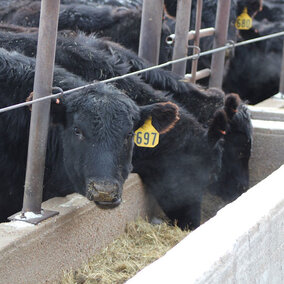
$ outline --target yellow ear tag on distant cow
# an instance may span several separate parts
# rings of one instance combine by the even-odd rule
[[[159,132],[153,127],[152,122],[152,116],[145,121],[145,123],[140,128],[135,131],[134,142],[138,147],[147,147],[152,148],[156,146],[159,142]]]
[[[247,7],[245,7],[241,15],[238,16],[235,23],[235,27],[240,30],[249,30],[252,26],[252,19],[248,14]]]

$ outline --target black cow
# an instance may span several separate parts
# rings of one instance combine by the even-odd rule
[[[232,0],[231,3],[231,10],[232,12],[237,14],[233,15],[240,15],[245,7],[248,9],[248,14],[251,16],[255,15],[256,13],[262,9],[262,0]],[[217,1],[213,0],[214,1],[204,1],[203,8],[205,13],[211,11],[211,15],[207,14],[207,16],[215,18],[217,5]],[[167,13],[173,17],[176,17],[177,5],[177,1],[175,0],[164,0],[165,6]],[[193,1],[192,4],[192,10],[196,11],[197,1]],[[210,19],[204,19],[206,21]],[[195,17],[194,13],[192,16]],[[212,23],[212,20],[209,21]]]
[[[134,71],[148,66],[146,62],[137,57],[133,52],[126,50],[117,44],[92,37],[88,37],[79,34],[70,41],[70,39],[59,39],[58,42],[56,62],[71,71],[81,76],[90,81],[96,78],[105,79],[116,75],[123,74],[130,70]],[[164,70],[157,70],[144,74],[141,78],[156,88],[164,90],[171,90],[170,94],[163,94],[164,98],[162,101],[173,99],[183,105],[189,112],[195,116],[200,123],[207,127],[214,116],[215,111],[224,107],[224,95],[220,90],[212,88],[206,91],[192,85],[180,81],[180,77]],[[116,86],[124,91],[135,100],[138,104],[143,105],[156,100],[153,95],[153,91],[149,86],[144,84],[137,78],[128,78],[130,79],[117,81]],[[29,55],[34,55],[36,45],[36,41],[34,35],[28,35],[0,33],[0,44],[8,48],[17,48]],[[239,181],[239,184],[248,183],[248,174],[247,169],[240,169],[235,179]],[[227,146],[224,156],[226,156],[226,152],[230,150],[235,151],[235,145],[230,142],[225,135],[225,143]],[[239,126],[246,132],[245,128],[250,126],[250,120],[248,119]],[[229,191],[233,193],[239,191],[237,182]],[[238,155],[231,159],[232,165],[238,162]],[[237,139],[238,132],[236,131],[230,135]],[[238,147],[247,147],[242,144]],[[250,152],[250,148],[246,151]]]
[[[224,78],[223,87],[226,92],[235,92],[239,94],[243,100],[247,101],[251,104],[256,104],[278,93],[280,77],[283,41],[283,38],[278,37],[236,48],[234,58],[231,59],[229,66],[228,72]],[[259,22],[255,20],[253,23],[253,28],[248,31],[244,31],[241,33],[242,39],[250,39],[278,32],[283,31],[284,26],[282,22],[276,22],[272,23],[265,20]]]
[[[231,60],[228,67],[228,72],[224,78],[223,87],[227,92],[235,92],[239,94],[241,98],[251,104],[256,104],[278,93],[281,68],[281,64],[283,39],[278,37],[236,48],[235,55]],[[247,40],[283,31],[283,18],[284,4],[282,1],[266,0],[261,5],[257,5],[257,1],[252,1],[256,10],[252,16],[254,16],[252,29],[247,30],[240,30],[239,33],[238,41]]]
[[[179,178],[178,181],[173,178],[171,183],[166,178],[167,190],[165,196],[172,194],[179,188],[179,194],[177,198],[184,200],[188,208],[181,208],[174,202],[169,209],[164,202],[159,200],[159,196],[157,195],[158,201],[169,216],[171,218],[179,218],[178,221],[181,227],[189,226],[193,228],[199,225],[200,219],[200,205],[202,193],[208,182],[211,173],[219,170],[222,154],[222,144],[219,140],[223,137],[222,133],[226,127],[226,117],[224,113],[217,113],[214,119],[211,127],[207,129],[200,125],[192,115],[183,110],[180,113],[180,119],[177,123],[175,128],[171,131],[171,135],[166,134],[162,137],[159,145],[154,150],[137,150],[135,157],[141,152],[147,152],[141,155],[148,158],[144,161],[144,165],[149,163],[149,167],[154,164],[153,160],[169,161],[161,166],[161,169],[157,168],[155,176],[162,182],[166,173],[165,167],[175,167],[178,160],[184,159],[183,165],[185,171],[192,174],[186,174],[192,177],[190,186],[184,193],[181,189],[188,183],[186,181]],[[159,95],[149,86],[144,83],[140,82],[138,78],[133,78],[116,85],[122,84],[122,88],[127,92],[127,95],[140,105],[147,105],[147,108],[154,103],[161,102],[166,103],[170,100],[163,95]],[[72,54],[65,50],[67,55],[65,64],[69,68],[76,66],[80,67],[77,69],[83,71],[80,75],[89,79],[92,74],[93,77],[100,76],[112,75],[118,67],[108,65],[109,70],[108,74],[97,72],[92,67],[93,62],[85,60],[80,61],[78,60],[81,50],[77,47]],[[143,172],[144,166],[138,166],[143,161],[139,159],[134,159],[134,166],[137,172],[140,173],[143,179],[149,177]],[[148,180],[147,184],[150,191],[155,191],[155,181],[152,187]],[[171,213],[175,211],[184,211],[184,217]],[[104,57],[103,53],[100,54],[101,62]],[[173,137],[173,131],[176,131]],[[62,50],[62,58],[63,54],[64,50]],[[76,49],[78,53],[74,53]]]
[[[261,8],[261,0],[233,0],[231,2],[229,20],[228,32],[227,36],[228,40],[236,41],[238,32],[235,27],[235,23],[237,16],[241,14],[244,8],[247,7],[250,16],[254,16]],[[215,27],[218,0],[204,0],[203,4],[201,28]],[[176,17],[177,1],[165,0],[166,13],[172,17]],[[213,48],[213,37],[200,38],[200,47],[201,51],[209,50]],[[211,56],[206,56],[200,58],[198,62],[198,69],[210,68],[211,64]],[[194,30],[195,28],[196,15],[197,1],[192,1],[191,13],[190,30]],[[228,50],[226,53],[226,65],[228,65],[230,61],[234,54]],[[206,77],[198,82],[204,86],[208,86],[209,81]],[[175,21],[171,23],[167,23],[173,34],[175,31]],[[191,61],[187,61],[187,73],[191,73]],[[192,49],[189,50],[188,54],[192,54]],[[225,68],[224,73],[226,74],[228,68]],[[194,45],[193,41],[190,41],[189,44]]]
[[[141,5],[128,5],[128,7],[119,7],[107,5],[96,5],[92,3],[88,5],[84,4],[73,4],[61,5],[60,9],[58,30],[62,30],[67,29],[76,31],[80,30],[86,33],[95,33],[99,36],[109,37],[114,41],[119,43],[128,48],[138,52],[140,28],[141,22]],[[25,5],[21,5],[14,3],[10,6],[0,12],[0,19],[2,22],[30,27],[38,27],[39,23],[40,7],[40,2],[29,2]],[[165,23],[162,27],[161,43],[160,50],[160,62],[165,62],[171,59],[172,51],[172,47],[166,44],[166,38],[170,33],[169,27]]]
[[[180,119],[173,130],[168,133],[163,141],[158,145],[157,149],[142,149],[135,147],[134,151],[133,160],[134,171],[140,175],[146,187],[154,196],[165,213],[172,221],[176,220],[179,227],[193,229],[200,225],[200,214],[202,197],[211,179],[218,175],[221,165],[221,160],[223,149],[223,135],[227,126],[226,115],[221,111],[216,113],[212,124],[208,130],[201,126],[192,115],[181,109],[180,112]],[[181,138],[181,131],[183,138]]]
[[[125,74],[131,71],[135,71],[151,66],[148,62],[138,57],[135,53],[130,51],[115,43],[94,37],[87,37],[83,34],[79,34],[74,37],[69,37],[69,33],[67,38],[59,37],[57,41],[56,63],[67,69],[67,70],[80,76],[89,82],[95,79],[101,80]],[[185,100],[187,108],[191,113],[195,112],[196,116],[200,122],[207,121],[214,113],[216,109],[224,106],[224,96],[223,92],[216,89],[202,90],[191,84],[183,82],[181,77],[165,70],[154,70],[141,74],[141,79],[156,89],[170,92],[169,97],[174,94],[174,99],[183,104]],[[15,50],[29,56],[34,57],[36,53],[37,39],[37,34],[20,34],[0,32],[0,46],[10,50]],[[148,85],[143,84],[137,77],[128,78],[120,80],[114,83],[116,87],[131,94],[134,89],[140,104],[144,104],[142,100],[147,93],[150,97],[152,92]]]
[[[151,115],[157,131],[164,132],[171,128],[176,123],[178,112],[178,107],[174,103],[153,104],[140,108],[134,101],[111,85],[98,84],[61,98],[59,104],[53,103],[51,110],[51,123],[49,133],[44,185],[44,200],[54,196],[62,196],[76,191],[101,204],[112,206],[120,204],[122,185],[131,169],[131,162],[133,146],[133,131],[142,124]],[[0,220],[3,221],[10,215],[21,209],[26,163],[30,112],[28,108],[23,108],[7,112],[0,115],[0,184]],[[1,93],[0,108],[24,101],[32,90],[35,64],[34,60],[14,52],[9,53],[1,48],[0,53],[0,77]],[[65,90],[86,84],[83,80],[61,68],[55,68],[54,79],[54,85],[61,87]]]
[[[104,79],[115,75],[122,74],[128,70],[121,67],[127,65],[132,71],[141,69],[147,67],[148,63],[138,57],[133,52],[126,50],[117,44],[92,37],[88,37],[79,34],[72,41],[59,39],[58,44],[56,62],[69,70],[83,77],[89,81],[95,78],[100,78]],[[192,85],[180,81],[180,77],[164,70],[157,70],[146,73],[141,76],[144,80],[156,88],[164,90],[171,90],[169,95],[164,94],[162,101],[171,99],[171,97],[176,101],[183,105],[190,113],[194,115],[201,124],[208,127],[216,111],[224,107],[224,93],[217,89],[213,88],[206,91]],[[136,78],[128,78],[130,79],[117,81],[116,86],[124,91],[136,101],[140,105],[155,101],[151,88],[141,82]],[[34,51],[36,43],[32,35],[15,35],[4,33],[0,35],[0,44],[8,48],[16,48],[20,42],[20,50],[29,55],[34,55]],[[247,169],[241,169],[235,174],[235,179],[239,181],[235,186],[230,188],[231,193],[239,192],[239,184],[248,183],[248,174]],[[250,126],[249,118],[238,127],[243,131],[252,134],[245,129]],[[225,136],[225,142],[227,149],[231,149],[236,152],[235,147],[230,141],[226,142],[228,136]],[[238,162],[238,154],[231,159],[232,165]],[[235,131],[229,136],[237,137],[239,132]],[[237,147],[247,147],[242,144]],[[224,152],[224,156],[226,156],[228,150]],[[231,122],[232,117],[228,114],[230,118],[229,122]],[[92,51],[86,47],[92,47]],[[250,147],[246,150],[250,153]],[[236,103],[236,109],[239,103]],[[251,139],[250,135],[247,139]],[[84,46],[81,45],[84,41]]]
[[[191,98],[181,94],[174,94],[174,99],[179,102],[198,118],[200,122],[206,125],[215,111],[225,104],[226,113],[229,118],[228,123],[228,128],[224,140],[224,151],[222,159],[222,169],[216,180],[207,188],[213,193],[218,195],[227,201],[231,201],[248,189],[249,181],[249,177],[248,164],[251,150],[252,134],[252,129],[250,117],[248,110],[244,104],[240,102],[238,96],[234,95],[230,95],[226,97],[226,102],[221,96],[217,97],[215,93],[219,91],[213,88],[207,91],[209,95],[211,93],[216,100],[214,104],[209,103],[212,107],[207,116],[200,115],[208,104],[205,99],[203,103],[197,108],[193,106]],[[253,17],[262,7],[260,0],[240,0],[231,2],[230,18],[229,22],[228,39],[236,41],[237,37],[237,33],[234,24],[237,16],[241,14],[244,8],[247,7],[249,15]],[[236,72],[244,77],[244,82],[247,82],[246,73],[246,60],[238,61],[240,69],[234,72],[230,69],[234,64],[236,58],[230,56],[230,60],[225,61],[230,67],[225,69],[225,82],[224,86],[227,93],[234,92],[238,93],[243,97],[240,88],[247,88],[246,84],[239,82],[233,85],[233,90],[230,84],[238,76],[235,76]],[[203,6],[202,22],[201,26],[202,28],[214,26],[217,7],[217,1],[204,1]],[[176,1],[165,1],[167,12],[172,16],[176,16]],[[212,48],[213,40],[209,38],[201,40],[200,46],[203,51]],[[196,0],[192,5],[191,22],[190,26],[192,30],[195,24]],[[210,67],[210,60],[201,58],[199,62],[199,69]],[[238,58],[250,58],[250,63],[253,57],[252,53],[247,53],[246,55]],[[199,81],[205,86],[209,81],[206,80]],[[254,76],[250,76],[249,80],[255,80]],[[188,64],[188,70],[190,70],[190,64]],[[275,75],[274,71],[271,77]],[[280,62],[279,58],[275,59]]]
[[[224,147],[224,153],[222,157],[222,166],[219,175],[213,183],[209,185],[208,190],[212,193],[221,197],[224,201],[229,202],[233,201],[248,189],[249,185],[249,161],[251,153],[252,143],[252,126],[249,112],[247,108],[240,100],[239,96],[236,94],[231,94],[226,96],[225,109],[228,119],[228,127],[226,133]]]
[[[284,5],[283,1],[279,0],[263,0],[262,9],[255,17],[256,20],[259,21],[265,20],[272,23],[279,22],[283,21],[284,15]]]
[[[222,167],[220,173],[216,176],[216,180],[207,188],[212,193],[216,194],[228,202],[233,200],[248,189],[249,183],[249,171],[248,166],[252,145],[252,127],[250,115],[248,109],[237,94],[229,94],[225,96],[225,99],[216,94],[220,94],[220,90],[212,88],[207,91],[208,96],[212,95],[215,99],[214,104],[208,101],[205,96],[200,96],[199,106],[194,108],[190,97],[180,94],[174,94],[173,98],[180,103],[198,119],[198,121],[206,127],[212,120],[214,113],[223,107],[228,118],[226,134],[224,137],[224,151],[222,157]],[[207,116],[201,114],[206,112],[207,105],[209,106]]]
[[[0,18],[1,22],[17,24],[30,27],[36,27],[39,25],[39,21],[41,2],[39,1],[28,0],[16,1],[11,0],[9,1],[0,1],[2,2],[6,2],[6,5],[1,6],[0,9]]]

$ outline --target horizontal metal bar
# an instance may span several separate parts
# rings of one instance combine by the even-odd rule
[[[208,68],[207,68],[200,70],[196,72],[196,76],[195,80],[199,80],[210,76],[211,72],[212,71]],[[192,76],[192,74],[185,74],[185,79],[187,79],[191,80]]]
[[[129,77],[160,68],[165,67],[174,63],[189,60],[195,59],[199,56],[203,56],[210,55],[214,53],[233,48],[253,43],[273,38],[277,37],[284,36],[284,31],[265,36],[252,39],[236,43],[231,43],[221,47],[202,52],[198,55],[192,55],[182,58],[174,60],[158,65],[126,74],[108,79],[102,81],[98,81],[66,91],[47,96],[48,97],[38,99],[31,101],[17,104],[7,107],[0,109],[0,113],[11,110],[26,106],[43,101],[47,99],[57,98],[63,95],[67,95],[77,91],[79,91],[94,85],[101,83],[109,83],[120,79],[124,79]]]
[[[214,35],[215,31],[215,28],[207,28],[203,29],[200,29],[199,33],[199,37],[201,38]],[[193,30],[191,30],[188,34],[188,40],[193,40],[195,37],[196,32]]]
[[[215,31],[215,28],[211,27],[209,28],[200,29],[199,33],[200,31],[199,37],[201,38],[214,35]],[[169,45],[174,43],[175,39],[175,34],[170,34],[166,39],[166,43],[169,44]],[[191,30],[188,32],[187,39],[189,40],[193,40],[195,38],[195,34],[196,34],[195,30]]]

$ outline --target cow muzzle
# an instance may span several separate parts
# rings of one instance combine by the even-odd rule
[[[114,182],[115,183],[105,181],[101,182],[91,181],[88,183],[87,192],[87,198],[90,200],[95,201],[95,202],[99,207],[104,208],[113,208],[117,206],[121,203],[121,189],[118,183]]]

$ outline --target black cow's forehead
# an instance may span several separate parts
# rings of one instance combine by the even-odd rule
[[[66,102],[67,111],[71,112],[83,110],[96,112],[98,108],[108,108],[112,107],[115,109],[119,107],[122,107],[130,111],[138,111],[138,108],[135,102],[133,101],[127,96],[113,86],[104,84],[98,84],[98,85],[87,87],[89,88],[84,89],[80,92],[74,93],[66,97]]]
[[[139,119],[139,109],[135,102],[112,86],[102,85],[104,86],[99,86],[93,87],[85,91],[84,94],[76,95],[72,98],[71,97],[66,101],[67,111],[68,112],[73,114],[74,123],[85,124],[89,131],[98,133],[99,132],[105,135],[109,132],[112,132],[114,136],[116,132],[121,132],[129,131],[133,126],[134,121]]]

